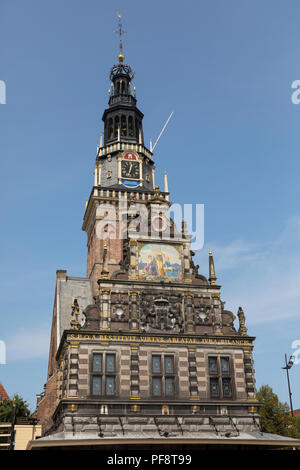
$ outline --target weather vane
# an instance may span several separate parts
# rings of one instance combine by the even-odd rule
[[[122,29],[122,24],[121,20],[122,16],[119,12],[117,12],[118,22],[118,30],[115,30],[114,33],[119,34],[120,38],[120,52],[118,57],[120,62],[123,62],[124,58],[123,52],[122,35],[128,32]]]

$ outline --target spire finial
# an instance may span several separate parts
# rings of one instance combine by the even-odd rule
[[[165,188],[164,186],[165,193],[169,193],[168,192],[168,184],[167,173],[165,170],[164,177],[164,184]],[[170,195],[166,194],[166,196],[165,196],[167,200],[169,200],[169,196]]]
[[[209,256],[209,281],[211,285],[216,285],[216,282],[217,278],[215,273],[215,269],[213,256],[211,251],[210,249]]]
[[[122,35],[126,33],[126,31],[122,29],[122,24],[121,20],[122,16],[119,12],[117,12],[118,22],[118,30],[113,31],[120,36],[120,51],[118,57],[119,62],[121,63],[124,61],[123,48],[122,39]]]

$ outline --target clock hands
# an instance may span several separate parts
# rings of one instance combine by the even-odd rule
[[[134,163],[130,162],[124,162],[122,166],[122,172],[124,177],[131,178],[135,178],[133,179],[139,178],[139,167],[137,163],[135,161]]]

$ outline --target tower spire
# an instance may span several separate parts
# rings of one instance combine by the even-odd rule
[[[216,285],[216,282],[217,278],[215,273],[215,269],[213,256],[211,251],[210,249],[209,256],[209,281],[211,285]]]
[[[104,122],[104,146],[113,143],[128,142],[132,144],[139,144],[143,145],[143,136],[142,123],[143,115],[136,105],[137,102],[135,92],[132,95],[132,81],[134,77],[134,72],[129,65],[124,63],[123,44],[123,35],[126,31],[122,29],[121,14],[117,12],[118,20],[118,29],[113,31],[119,35],[120,47],[118,58],[118,63],[112,66],[109,77],[110,79],[109,103],[109,108],[105,110],[102,119]]]
[[[117,12],[118,22],[118,29],[114,31],[117,35],[118,33],[120,38],[120,43],[119,48],[120,48],[118,57],[119,63],[122,63],[124,60],[123,48],[122,37],[127,31],[123,30],[122,28],[122,24],[121,20],[122,16],[119,12]]]

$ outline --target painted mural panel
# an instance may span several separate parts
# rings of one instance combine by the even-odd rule
[[[144,280],[160,280],[162,279],[171,281],[175,281],[181,279],[182,275],[181,261],[180,256],[179,248],[171,245],[165,244],[147,243],[140,247],[139,254],[139,279]]]

